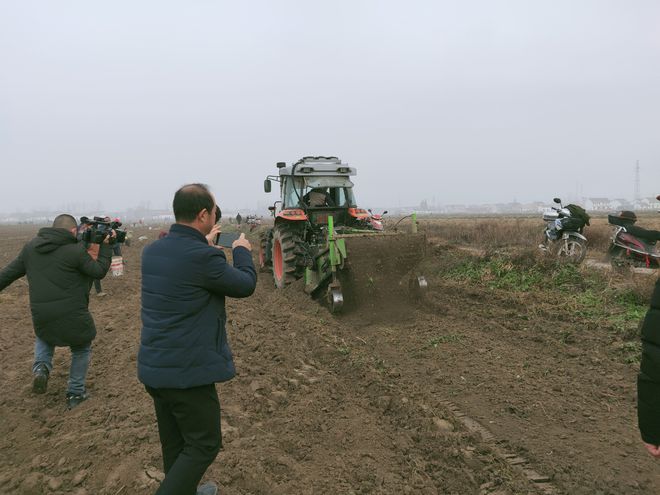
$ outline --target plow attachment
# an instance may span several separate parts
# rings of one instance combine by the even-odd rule
[[[331,313],[348,312],[358,308],[372,308],[376,310],[391,310],[402,305],[408,305],[411,298],[417,299],[422,297],[427,287],[426,278],[416,269],[426,254],[426,235],[416,233],[334,233],[330,219],[327,247],[315,258],[313,267],[305,271],[305,291],[309,293],[318,293],[324,290]]]

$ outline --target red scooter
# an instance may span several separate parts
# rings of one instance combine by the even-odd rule
[[[611,262],[614,267],[630,266],[652,268],[660,268],[660,231],[646,229],[636,226],[637,216],[633,211],[622,211],[615,215],[608,215],[608,223],[614,227],[609,253]],[[660,201],[660,195],[656,198]]]

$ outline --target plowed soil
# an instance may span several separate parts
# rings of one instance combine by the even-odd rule
[[[373,300],[369,309],[335,317],[295,285],[276,292],[268,275],[262,273],[254,297],[228,301],[228,329],[239,375],[231,382],[217,385],[223,409],[224,449],[205,477],[217,481],[223,494],[356,494],[360,493],[487,494],[563,493],[570,494],[660,494],[660,466],[644,452],[636,427],[635,394],[636,366],[624,363],[600,329],[580,324],[579,316],[566,314],[535,293],[515,294],[451,282],[431,275],[440,271],[447,247],[433,246],[427,250],[429,292],[424,302],[397,301],[395,318],[381,317],[392,312],[391,301],[382,313]],[[149,238],[124,249],[126,269],[123,277],[108,276],[103,282],[106,298],[91,297],[91,307],[98,329],[87,383],[92,397],[72,412],[65,409],[64,397],[69,361],[68,348],[58,348],[47,394],[35,395],[30,391],[33,338],[26,283],[17,281],[0,295],[0,494],[91,494],[128,495],[153,493],[162,477],[157,429],[151,400],[135,377],[140,328],[140,254],[143,246],[157,237],[159,229],[135,232]],[[37,230],[31,227],[0,227],[0,266],[5,266]]]

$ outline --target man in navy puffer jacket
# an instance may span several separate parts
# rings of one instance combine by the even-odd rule
[[[162,449],[165,477],[156,493],[162,495],[216,494],[218,489],[212,482],[198,487],[199,482],[221,448],[220,409],[215,383],[230,380],[236,373],[226,333],[225,297],[248,297],[255,291],[257,274],[252,261],[250,242],[243,235],[233,243],[233,267],[228,264],[221,248],[213,245],[212,240],[218,230],[219,210],[207,186],[198,183],[182,186],[175,194],[173,208],[176,221],[167,235],[145,248],[142,257],[142,330],[138,361],[138,377],[154,400]]]

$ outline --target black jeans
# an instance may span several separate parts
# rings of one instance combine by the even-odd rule
[[[155,495],[195,495],[200,481],[209,465],[214,461],[222,445],[222,439],[220,421],[220,404],[214,384],[185,389],[156,389],[146,386],[146,390],[153,397],[161,444],[165,477]]]

